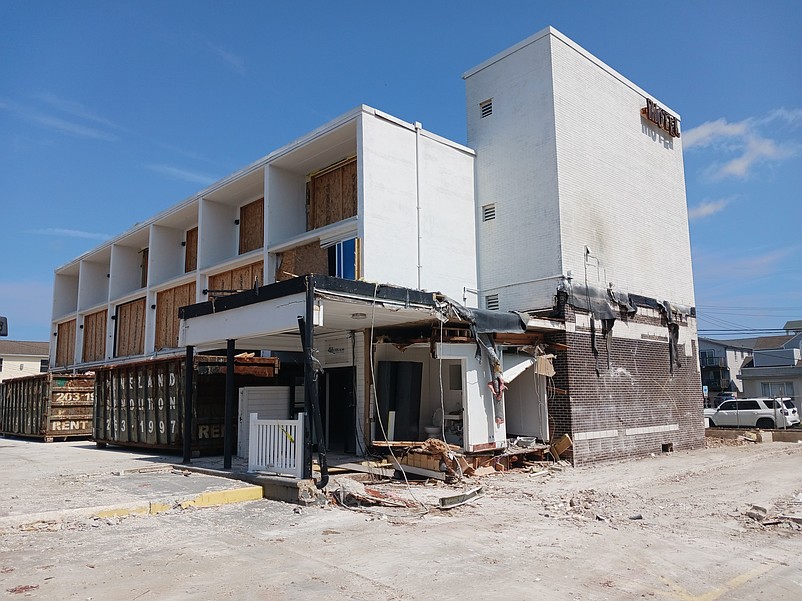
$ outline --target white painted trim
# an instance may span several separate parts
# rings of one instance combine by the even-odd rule
[[[601,431],[597,431],[577,432],[573,433],[573,437],[574,441],[598,439],[609,438],[615,438],[619,436],[618,430],[603,430]]]
[[[644,434],[650,434],[674,431],[679,431],[679,424],[667,424],[667,425],[632,428],[627,428],[625,431],[625,435],[630,436]]]

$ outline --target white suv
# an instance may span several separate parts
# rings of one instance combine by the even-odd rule
[[[797,410],[790,398],[748,398],[746,399],[735,399],[724,401],[715,409],[704,409],[704,417],[708,418],[710,426],[753,427],[768,429],[791,427],[800,423],[800,418]]]

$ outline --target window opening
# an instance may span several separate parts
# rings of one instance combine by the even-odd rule
[[[329,274],[340,278],[353,280],[357,279],[356,268],[356,239],[352,238],[335,244],[329,248]]]

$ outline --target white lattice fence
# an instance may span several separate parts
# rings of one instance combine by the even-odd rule
[[[304,440],[303,414],[296,420],[268,420],[258,419],[258,413],[250,413],[248,471],[263,471],[292,476],[299,478],[303,478]]]

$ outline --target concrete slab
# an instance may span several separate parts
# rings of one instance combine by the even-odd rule
[[[116,448],[97,449],[94,443],[83,441],[47,443],[35,440],[0,438],[0,456],[3,460],[3,476],[0,480],[0,530],[37,523],[78,519],[159,513],[175,508],[203,507],[260,499],[264,496],[262,487],[238,480],[187,470],[175,465],[176,456],[156,455]]]

